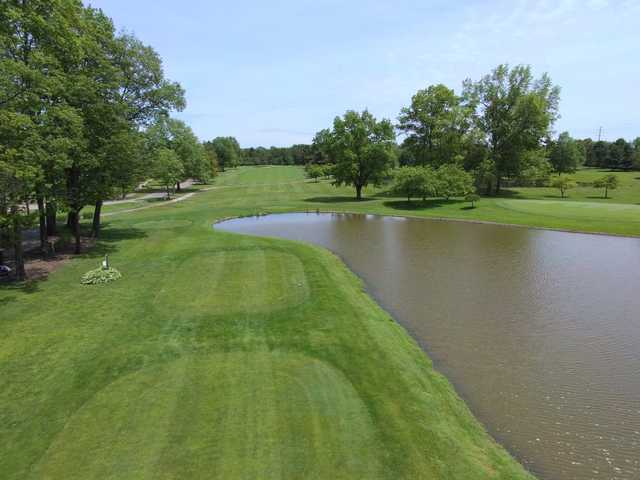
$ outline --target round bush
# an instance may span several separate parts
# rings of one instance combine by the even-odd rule
[[[87,285],[105,284],[116,280],[122,277],[121,273],[117,270],[113,268],[103,268],[101,267],[94,270],[89,271],[82,276],[81,283]]]

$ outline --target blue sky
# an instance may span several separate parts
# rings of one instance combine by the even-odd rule
[[[602,125],[604,139],[640,137],[640,0],[438,1],[424,0],[368,1],[308,0],[267,1],[145,0],[90,0],[91,5],[101,8],[115,20],[117,28],[131,31],[161,54],[168,77],[181,83],[187,92],[187,109],[176,116],[188,122],[203,141],[221,135],[234,135],[243,146],[279,146],[310,142],[316,130],[329,126],[333,118],[348,109],[369,109],[375,116],[395,119],[401,107],[408,104],[416,90],[441,82],[459,92],[464,78],[477,79],[500,63],[530,64],[537,75],[546,71],[562,87],[561,116],[555,130],[567,130],[575,137],[595,136]]]

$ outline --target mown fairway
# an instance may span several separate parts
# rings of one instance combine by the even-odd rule
[[[402,329],[363,292],[361,282],[332,254],[309,245],[221,233],[210,228],[214,221],[231,216],[292,210],[345,210],[400,214],[446,216],[640,234],[640,207],[600,203],[546,202],[535,200],[483,199],[476,210],[464,210],[464,203],[433,201],[427,209],[417,202],[405,211],[401,199],[381,197],[357,203],[351,200],[352,191],[304,180],[301,169],[294,167],[240,168],[222,175],[211,189],[178,203],[107,217],[103,241],[93,252],[62,267],[46,281],[21,287],[0,287],[0,477],[9,479],[172,478],[436,478],[440,479],[529,478],[522,468],[488,437],[444,378],[435,372],[426,356]],[[125,278],[103,287],[81,286],[80,274],[95,267],[105,252]]]

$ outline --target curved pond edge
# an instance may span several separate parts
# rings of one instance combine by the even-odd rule
[[[430,364],[432,369],[445,379],[459,400],[463,402],[473,419],[482,429],[492,442],[501,448],[531,476],[534,480],[538,478],[527,467],[514,451],[496,439],[489,431],[486,426],[475,414],[471,409],[467,400],[451,380],[439,370],[426,349],[407,326],[403,325],[396,317],[385,308],[371,291],[364,279],[348,265],[344,258],[337,253],[326,247],[303,240],[296,240],[279,237],[248,234],[229,231],[217,230],[216,225],[229,221],[240,219],[281,215],[300,214],[325,214],[374,216],[384,218],[409,218],[423,220],[448,221],[452,219],[444,217],[428,217],[404,215],[389,215],[347,211],[319,210],[291,210],[293,211],[265,212],[229,216],[218,219],[211,224],[212,230],[223,233],[247,237],[268,239],[285,242],[292,242],[304,245],[311,248],[317,248],[322,250],[334,257],[355,277],[370,300],[375,303],[411,341],[419,349]],[[454,221],[470,223],[493,225],[511,227],[536,228],[523,225],[514,225],[485,221],[476,221],[461,219],[454,219]],[[584,234],[589,232],[568,231],[542,227],[536,229],[579,234]],[[618,235],[623,237],[640,238],[635,236]],[[605,233],[595,233],[599,235],[609,235]]]
[[[316,213],[323,214],[338,214],[367,215],[385,218],[406,218],[426,220],[431,220],[441,222],[454,222],[474,224],[521,228],[544,231],[561,232],[575,234],[605,236],[625,238],[640,238],[640,234],[625,234],[612,232],[592,231],[578,229],[560,228],[501,222],[487,220],[469,219],[450,217],[391,214],[372,213],[348,210],[336,210],[314,209],[300,210],[295,209],[283,211],[263,211],[245,215],[238,215],[223,217],[212,223],[213,228],[216,224],[235,219],[272,215],[289,214],[311,214]]]

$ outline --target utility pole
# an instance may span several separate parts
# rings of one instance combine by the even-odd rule
[[[598,138],[598,142],[602,141],[601,140],[602,134],[602,126],[599,127]]]

